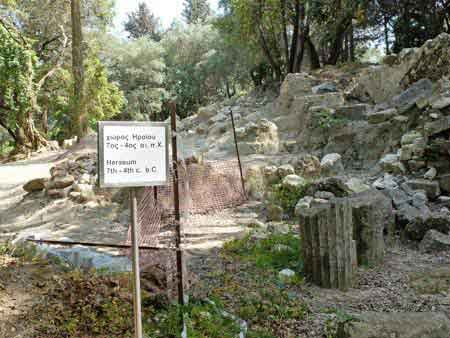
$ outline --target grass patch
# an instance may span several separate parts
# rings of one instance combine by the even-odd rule
[[[224,268],[211,274],[211,279],[216,287],[209,287],[209,295],[219,299],[228,311],[247,321],[249,325],[248,338],[271,338],[289,336],[297,323],[302,322],[311,313],[309,307],[300,297],[303,284],[299,237],[297,233],[291,231],[285,234],[275,233],[269,233],[267,238],[261,239],[256,239],[250,235],[238,240],[233,240],[225,244],[221,252],[221,256],[225,264]],[[278,276],[278,271],[287,268],[296,271],[296,277],[289,281],[281,280]]]
[[[280,270],[286,268],[288,268],[300,273],[303,267],[301,258],[300,247],[300,240],[298,234],[290,232],[286,234],[271,234],[265,239],[254,240],[250,234],[241,239],[233,240],[226,243],[223,248],[222,254],[238,260],[253,263],[257,268],[262,269]]]

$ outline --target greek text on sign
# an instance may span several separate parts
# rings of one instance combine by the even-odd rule
[[[152,122],[99,122],[99,182],[101,187],[131,187],[163,185],[167,183],[168,171],[168,125],[164,123]]]

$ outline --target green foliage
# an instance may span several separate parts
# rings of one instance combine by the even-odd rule
[[[187,27],[179,25],[172,28],[165,36],[161,42],[165,52],[166,74],[166,87],[169,94],[176,101],[179,113],[184,117],[195,111],[201,106],[224,97],[226,84],[233,86],[238,80],[240,71],[237,61],[233,56],[236,51],[226,50],[218,31],[211,25],[192,24]]]
[[[87,335],[114,337],[131,337],[130,328],[132,321],[132,306],[126,295],[128,291],[120,287],[120,283],[110,276],[98,276],[92,272],[87,274],[77,271],[72,271],[55,280],[54,286],[50,291],[48,296],[52,303],[43,302],[37,305],[36,313],[41,314],[35,321],[37,331],[48,337],[79,337]]]
[[[148,6],[145,2],[140,2],[136,11],[128,14],[128,18],[124,25],[125,31],[129,32],[129,38],[136,39],[143,37],[148,37],[154,40],[159,41],[161,37],[159,20],[150,10]]]
[[[325,330],[326,338],[344,338],[345,335],[341,332],[344,324],[348,322],[355,321],[358,319],[339,308],[330,308],[324,312],[331,314],[335,314],[334,318],[329,318],[325,323]]]
[[[164,71],[165,67],[163,57],[163,50],[161,44],[144,37],[130,42],[124,42],[109,36],[106,42],[102,57],[106,64],[110,73],[109,76],[111,80],[117,82],[124,93],[127,101],[127,105],[125,110],[119,117],[123,119],[140,120],[155,120],[157,115],[161,110],[162,102],[165,92],[163,86],[164,82]]]
[[[85,71],[86,80],[84,89],[85,93],[83,97],[85,101],[84,107],[92,129],[94,129],[98,120],[107,120],[112,118],[119,114],[125,103],[125,99],[121,91],[116,84],[108,81],[107,75],[105,67],[98,58],[94,57],[88,59]]]
[[[184,6],[183,10],[182,15],[188,24],[197,23],[204,23],[211,14],[211,9],[208,0],[184,0],[183,6]]]
[[[326,109],[324,109],[315,114],[318,122],[318,126],[322,129],[326,129],[326,130],[341,126],[347,122],[347,120],[343,118],[337,118],[333,111]]]
[[[286,187],[281,184],[274,184],[270,189],[267,195],[268,195],[267,203],[278,205],[282,208],[284,212],[290,216],[294,216],[295,207],[297,203],[301,198],[305,197],[307,186],[303,187],[289,188]]]
[[[105,65],[101,63],[95,52],[96,51],[90,50],[88,55],[85,59],[84,107],[91,129],[95,129],[96,122],[99,120],[106,120],[111,119],[120,114],[126,102],[123,94],[117,84],[108,80],[107,71]],[[60,141],[71,136],[68,134],[70,122],[69,113],[74,103],[72,99],[73,85],[73,79],[71,69],[60,68],[47,83],[45,89],[39,96],[39,103],[49,111],[49,136]]]
[[[1,22],[0,25],[0,122],[5,126],[15,131],[18,120],[23,120],[26,114],[34,109],[33,103],[36,95],[34,82],[35,67],[37,59],[35,53],[29,46],[28,42],[15,32],[14,27],[8,27],[8,24]]]
[[[234,338],[239,335],[240,329],[236,320],[223,315],[223,308],[215,303],[195,301],[195,300],[188,305],[181,307],[178,305],[172,305],[165,309],[155,312],[150,324],[146,325],[145,331],[152,337],[157,338],[162,338],[179,337],[182,330],[181,320],[181,311],[183,312],[184,318],[187,328],[187,333],[188,337],[197,338]]]
[[[222,253],[243,261],[250,262],[260,269],[267,269],[278,272],[281,269],[288,268],[300,273],[302,268],[300,246],[300,241],[297,234],[290,232],[286,234],[270,234],[267,238],[259,240],[253,240],[250,234],[242,239],[233,240],[225,243]],[[276,246],[289,247],[287,250],[275,250]]]

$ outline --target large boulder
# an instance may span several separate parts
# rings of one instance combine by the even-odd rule
[[[70,186],[75,182],[75,178],[71,175],[68,175],[64,176],[60,176],[54,177],[49,181],[47,185],[47,189],[51,190],[52,189],[62,189],[66,188]]]
[[[427,214],[420,213],[418,217],[416,217],[405,227],[404,232],[405,237],[409,239],[419,241],[423,239],[426,233],[430,230],[435,230],[445,234],[448,234],[450,231],[450,214],[445,211],[440,211]]]
[[[393,337],[398,338],[448,338],[450,330],[450,321],[444,313],[438,312],[391,312],[387,313],[379,312],[367,312],[352,316],[354,320],[344,322],[339,324],[340,338],[389,338]]]
[[[49,178],[36,178],[38,179],[34,179],[26,183],[23,187],[24,190],[29,193],[39,191],[41,191],[45,189],[49,180],[47,179]]]
[[[413,84],[406,90],[397,96],[392,99],[392,103],[395,108],[397,108],[398,112],[402,114],[408,111],[413,107],[422,99],[429,96],[433,93],[433,83],[429,79],[423,78]]]
[[[431,252],[450,251],[450,238],[448,234],[447,235],[435,230],[429,230],[425,235],[423,239],[420,244],[420,250],[427,252]]]

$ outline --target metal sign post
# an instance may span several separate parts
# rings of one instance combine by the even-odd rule
[[[178,159],[177,153],[178,151],[177,147],[176,114],[176,107],[175,103],[171,103],[170,107],[171,113],[171,121],[172,143],[172,155],[174,180],[173,184],[174,194],[174,204],[176,233],[177,263],[178,285],[178,297],[180,305],[184,305],[183,271],[183,267],[181,245],[181,224],[179,191]]]
[[[136,191],[136,188],[130,188],[130,193],[131,224],[132,252],[132,259],[133,281],[133,297],[135,329],[135,338],[142,338],[142,314],[141,310],[140,277],[139,258],[138,235],[138,222],[137,218],[138,218]]]
[[[133,286],[134,320],[135,338],[143,338],[142,322],[140,276],[139,265],[139,247],[138,243],[139,229],[136,187],[155,186],[167,184],[169,167],[168,146],[168,125],[164,123],[146,122],[98,122],[98,129],[99,134],[98,143],[98,178],[100,187],[131,187],[130,192],[131,226],[132,254]]]

